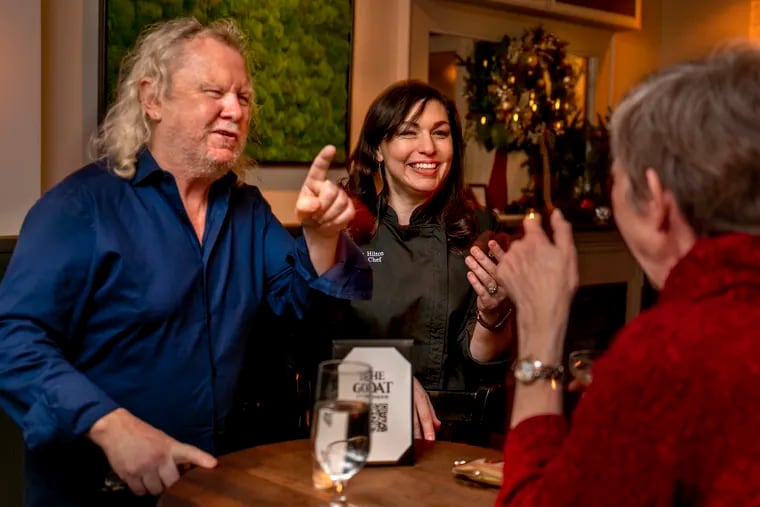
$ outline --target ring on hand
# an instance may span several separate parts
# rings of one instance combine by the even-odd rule
[[[487,291],[489,295],[495,295],[498,290],[498,286],[496,285],[492,285],[494,286],[489,286],[487,289]]]

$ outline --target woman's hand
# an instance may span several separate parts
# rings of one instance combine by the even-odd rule
[[[577,255],[570,225],[565,219],[557,208],[550,217],[554,240],[550,240],[542,228],[540,217],[524,219],[525,236],[513,243],[507,253],[495,242],[489,242],[489,248],[498,262],[496,271],[492,273],[499,286],[504,288],[516,305],[518,318],[518,341],[521,355],[534,354],[539,360],[556,362],[561,356],[564,336],[571,302],[578,285]]]
[[[482,319],[491,324],[497,324],[508,310],[509,300],[507,292],[504,288],[500,286],[496,278],[497,265],[492,257],[487,256],[479,246],[473,246],[470,250],[470,254],[465,260],[467,266],[470,270],[467,274],[467,278],[477,295],[477,307]]]
[[[513,321],[507,322],[512,312],[513,308],[506,289],[500,285],[496,277],[497,267],[497,259],[491,254],[487,255],[483,250],[487,246],[479,240],[470,250],[470,255],[466,257],[465,262],[470,271],[466,275],[477,296],[476,304],[478,325],[474,328],[470,341],[470,352],[473,359],[482,362],[492,361],[502,356],[513,339],[514,333]],[[488,233],[481,238],[489,243],[504,244],[502,252],[509,248],[512,239],[504,233],[496,234]]]
[[[441,422],[437,417],[428,395],[421,383],[415,378],[413,378],[414,408],[414,439],[424,438],[426,440],[435,440],[436,432],[441,426]]]

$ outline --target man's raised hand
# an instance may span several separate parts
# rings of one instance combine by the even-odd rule
[[[321,150],[312,163],[301,189],[296,204],[296,213],[304,228],[308,228],[322,236],[336,236],[340,230],[345,229],[355,214],[353,203],[344,190],[333,182],[327,179],[328,169],[336,151],[334,146],[328,145]]]

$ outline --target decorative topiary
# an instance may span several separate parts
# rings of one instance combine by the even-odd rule
[[[465,80],[465,95],[468,107],[465,119],[467,134],[488,150],[520,151],[536,151],[545,130],[549,133],[549,142],[553,144],[555,137],[563,135],[567,127],[573,123],[578,112],[575,94],[577,75],[567,56],[567,44],[540,26],[526,30],[519,39],[506,36],[499,42],[476,42],[473,54],[462,62],[468,74]]]
[[[576,121],[579,115],[575,94],[578,76],[566,52],[567,44],[540,26],[526,30],[519,38],[504,37],[500,42],[476,42],[472,56],[460,62],[466,69],[465,94],[468,106],[465,121],[467,138],[473,138],[487,150],[496,150],[488,190],[489,199],[499,211],[523,211],[529,207],[552,209],[552,186],[558,166],[552,163],[556,143]],[[518,210],[507,201],[506,182],[507,152],[523,150],[528,156],[528,170],[533,176],[532,195],[517,204]]]

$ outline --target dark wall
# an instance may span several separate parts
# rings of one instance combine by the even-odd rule
[[[0,409],[0,505],[8,507],[22,507],[23,476],[22,467],[23,446],[20,430],[10,418]]]
[[[0,410],[0,505],[8,507],[22,507],[22,485],[23,481],[22,466],[23,445],[20,430],[6,414]],[[5,272],[16,241],[14,237],[0,237],[0,283]]]
[[[625,324],[625,314],[627,303],[627,286],[625,282],[580,287],[572,303],[565,344],[563,364],[568,365],[567,357],[571,351],[583,349],[594,349],[602,351],[608,348],[616,334]],[[582,392],[566,392],[563,398],[565,413],[569,415],[574,409],[580,399]]]

